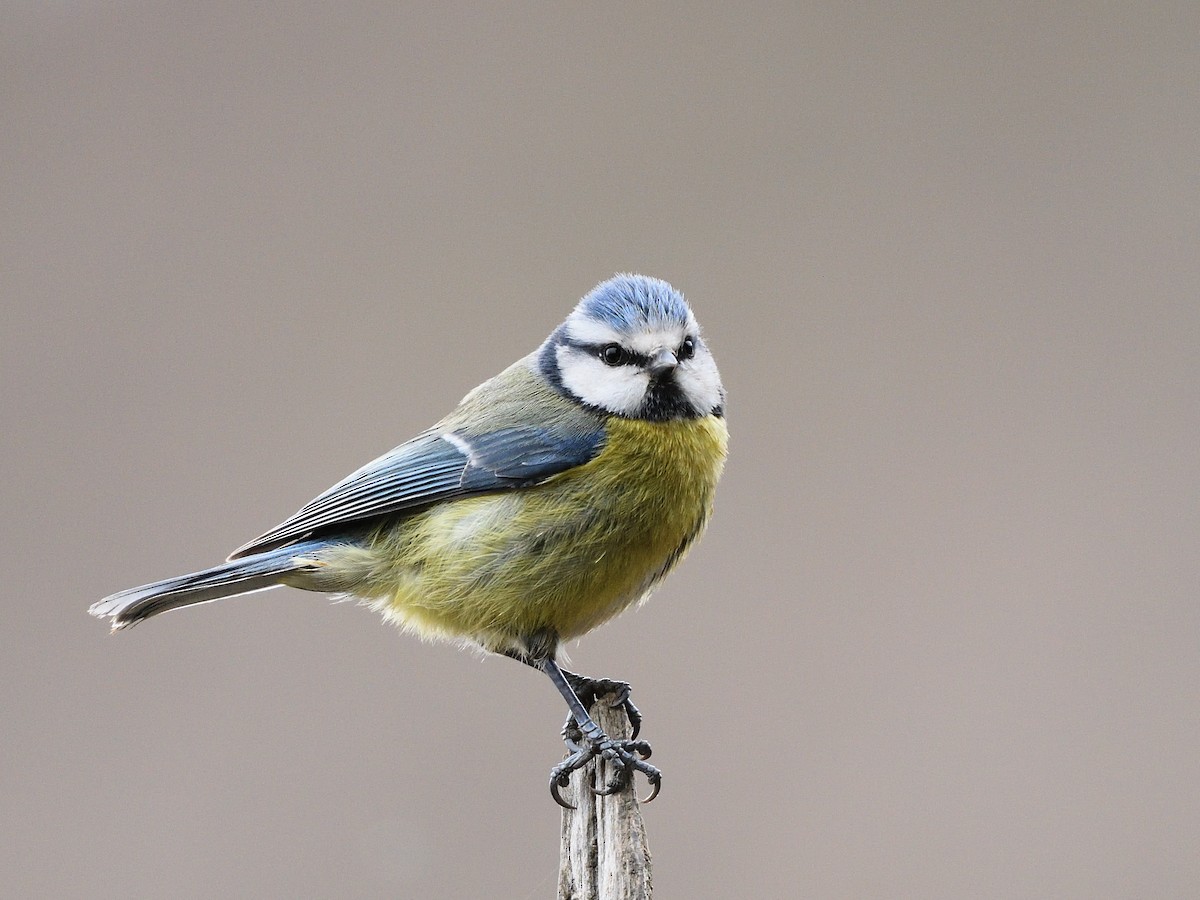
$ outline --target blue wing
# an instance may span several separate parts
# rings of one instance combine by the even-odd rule
[[[437,430],[425,433],[369,463],[309,502],[290,518],[232,553],[231,560],[266,551],[305,537],[333,531],[374,518],[410,512],[438,502],[469,495],[531,486],[592,459],[604,444],[602,428],[580,431],[551,427],[510,427],[474,436]]]

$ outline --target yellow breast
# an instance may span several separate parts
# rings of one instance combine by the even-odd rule
[[[469,498],[442,504],[374,535],[368,547],[372,572],[354,591],[406,627],[428,636],[467,638],[494,650],[520,645],[520,637],[550,630],[564,641],[585,633],[641,598],[681,558],[706,525],[726,454],[727,432],[722,417],[664,422],[611,419],[602,451],[593,460],[533,488]]]

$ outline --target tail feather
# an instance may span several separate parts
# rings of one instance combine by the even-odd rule
[[[132,626],[145,619],[170,610],[267,589],[281,585],[283,576],[310,566],[312,561],[300,558],[323,545],[318,542],[305,542],[266,552],[197,572],[168,579],[115,593],[92,605],[88,611],[98,618],[111,618],[113,631]]]

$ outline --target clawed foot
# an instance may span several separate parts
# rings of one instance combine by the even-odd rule
[[[590,708],[601,697],[611,694],[615,696],[609,705],[613,708],[623,708],[631,726],[631,738],[636,739],[640,731],[642,720],[640,712],[630,699],[631,687],[628,683],[605,678],[592,678],[563,670],[563,674],[585,707]],[[564,728],[564,738],[574,722],[574,718],[568,717],[567,724]]]
[[[633,740],[611,740],[602,731],[593,737],[585,737],[572,718],[563,732],[564,741],[573,752],[570,756],[552,770],[550,780],[550,789],[553,799],[566,810],[576,808],[563,799],[559,789],[568,785],[571,773],[583,767],[593,758],[598,757],[608,760],[613,769],[613,776],[603,789],[591,788],[597,796],[606,796],[623,789],[628,783],[634,771],[640,771],[645,775],[652,788],[650,795],[641,802],[649,804],[660,792],[662,776],[657,768],[645,762],[651,755],[651,748],[648,742]]]
[[[642,772],[651,784],[651,793],[643,802],[651,802],[660,792],[662,776],[659,770],[644,761],[652,755],[648,742],[636,740],[642,720],[640,712],[630,700],[630,687],[627,683],[606,679],[595,679],[562,670],[553,657],[557,637],[552,635],[546,655],[536,655],[531,652],[503,651],[512,657],[545,673],[551,680],[566,702],[571,714],[563,730],[563,737],[571,754],[551,771],[550,788],[553,799],[566,810],[575,808],[563,799],[560,790],[569,784],[570,775],[597,757],[606,760],[612,768],[611,780],[601,789],[592,788],[593,793],[602,796],[615,793],[628,785],[635,771]],[[612,740],[587,712],[599,699],[607,696],[613,697],[608,702],[612,709],[622,708],[630,724],[631,738],[627,740]],[[535,641],[526,641],[526,646],[535,647]]]

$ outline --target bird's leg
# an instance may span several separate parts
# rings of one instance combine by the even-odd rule
[[[641,714],[629,700],[629,684],[608,679],[595,679],[562,670],[553,659],[558,640],[552,635],[539,634],[525,641],[527,650],[501,649],[500,653],[547,674],[567,703],[569,714],[561,736],[572,754],[552,770],[550,787],[554,800],[566,808],[573,808],[563,800],[559,789],[568,784],[570,774],[598,755],[613,763],[614,778],[599,794],[605,795],[615,793],[626,785],[633,770],[644,772],[651,784],[652,792],[644,802],[650,802],[658,795],[661,785],[661,771],[643,761],[651,755],[650,743],[635,740],[641,721]],[[588,708],[598,697],[609,693],[617,695],[612,707],[623,706],[630,721],[632,733],[630,740],[614,741],[597,725],[588,712]]]
[[[616,771],[612,781],[597,793],[604,795],[614,793],[624,787],[634,770],[644,773],[652,786],[652,793],[644,802],[649,802],[656,797],[661,787],[661,771],[645,762],[651,754],[650,745],[644,741],[611,739],[594,721],[572,686],[570,679],[550,656],[527,660],[528,664],[544,672],[551,680],[566,702],[578,730],[578,742],[570,729],[564,728],[564,738],[573,752],[561,763],[552,769],[550,783],[552,797],[565,808],[573,808],[561,796],[560,789],[568,784],[570,774],[581,768],[594,757],[600,756],[610,761]],[[585,686],[597,683],[590,679],[582,679],[581,684]]]

